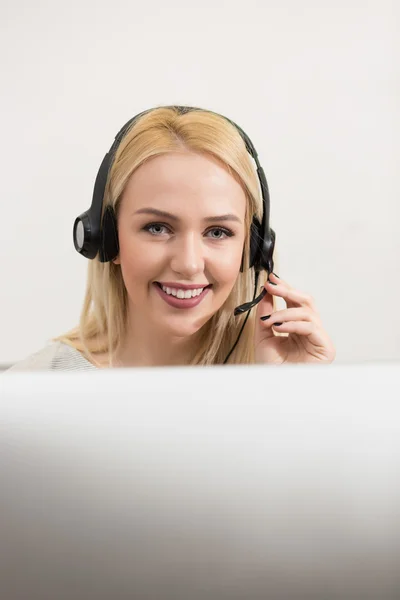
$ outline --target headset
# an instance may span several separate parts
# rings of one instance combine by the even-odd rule
[[[116,215],[112,206],[107,206],[102,217],[104,195],[108,176],[119,144],[130,127],[144,115],[156,109],[152,108],[138,114],[128,121],[118,132],[110,149],[104,157],[96,177],[91,205],[89,209],[76,218],[73,227],[73,240],[76,251],[89,259],[93,259],[98,255],[100,262],[110,262],[118,256],[119,250],[117,223]],[[257,218],[253,217],[250,234],[250,253],[249,268],[255,269],[255,284],[253,300],[235,308],[234,316],[248,312],[237,339],[235,343],[224,362],[226,363],[238,342],[251,310],[267,293],[265,287],[260,295],[256,298],[259,274],[264,269],[269,275],[274,269],[273,256],[276,236],[274,231],[270,228],[270,198],[266,177],[253,144],[248,136],[238,125],[228,118],[212,111],[196,107],[172,105],[158,108],[172,108],[180,115],[193,111],[207,112],[222,117],[234,126],[241,136],[249,153],[255,162],[263,200],[263,215],[260,223]],[[239,271],[244,272],[243,260]]]

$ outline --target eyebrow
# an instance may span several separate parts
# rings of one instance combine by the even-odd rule
[[[137,210],[134,214],[147,214],[165,218],[178,222],[180,221],[179,217],[165,211],[149,207],[148,207]],[[233,214],[225,214],[225,215],[205,217],[204,221],[208,222],[234,221],[240,223],[242,223],[241,219],[237,216]]]

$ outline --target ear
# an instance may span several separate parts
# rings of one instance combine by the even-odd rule
[[[114,259],[112,261],[114,264],[119,265],[121,264],[120,259],[119,253],[118,256]]]

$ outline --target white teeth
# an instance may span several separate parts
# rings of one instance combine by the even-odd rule
[[[187,299],[198,296],[201,294],[204,288],[199,288],[191,290],[186,290],[161,286],[164,292],[165,292],[169,295],[172,295],[180,299]]]

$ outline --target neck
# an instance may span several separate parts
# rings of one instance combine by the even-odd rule
[[[158,331],[150,330],[138,321],[129,318],[126,335],[117,353],[115,366],[128,367],[155,366],[178,366],[189,365],[193,359],[197,350],[201,335],[200,331],[189,337],[172,337],[169,335],[164,335]]]

